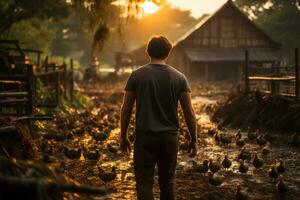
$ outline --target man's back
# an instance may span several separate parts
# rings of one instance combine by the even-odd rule
[[[136,103],[136,130],[134,144],[134,168],[138,200],[154,200],[153,193],[153,185],[154,169],[157,164],[158,170],[160,192],[160,199],[175,200],[174,182],[178,148],[178,127],[179,129],[177,114],[178,101],[180,101],[185,119],[190,133],[191,138],[188,150],[191,154],[191,156],[195,156],[197,152],[196,144],[197,138],[196,134],[197,130],[195,116],[191,101],[189,85],[184,75],[166,64],[167,59],[172,48],[172,44],[164,36],[152,37],[147,46],[147,53],[150,58],[150,63],[134,71],[128,80],[125,90],[121,112],[121,133],[120,148],[123,153],[129,156],[131,147],[128,137],[127,131],[135,101]]]
[[[134,71],[130,77],[126,86],[125,90],[134,92],[136,96],[136,131],[148,132],[175,131],[179,129],[177,114],[178,100],[182,92],[190,91],[188,83],[184,75],[172,67],[167,65],[155,64],[148,64]]]

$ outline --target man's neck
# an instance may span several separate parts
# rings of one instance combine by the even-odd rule
[[[165,65],[166,64],[166,60],[164,59],[155,59],[151,58],[150,60],[150,64],[154,64]]]

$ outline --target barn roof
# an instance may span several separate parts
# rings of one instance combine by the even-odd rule
[[[229,6],[234,9],[247,21],[256,29],[260,32],[269,40],[276,46],[280,46],[279,43],[278,43],[275,41],[258,26],[251,20],[237,7],[235,5],[232,1],[233,0],[228,0],[228,1],[213,13],[208,15],[204,17],[192,28],[181,37],[173,43],[174,47],[178,45],[183,41],[187,39],[190,35],[199,29],[200,29],[209,21],[213,18],[221,11],[226,7]]]
[[[192,61],[200,61],[198,62],[204,61],[208,62],[211,61],[215,62],[224,61],[234,61],[241,62],[245,60],[245,50],[243,49],[232,49],[210,48],[212,49],[204,48],[198,48],[190,49],[192,48],[188,49],[185,49],[184,52],[187,57]],[[276,52],[273,51],[275,50],[269,49],[253,49],[249,50],[249,60],[252,61],[260,61],[258,62],[267,61],[271,61],[278,60],[278,56]]]

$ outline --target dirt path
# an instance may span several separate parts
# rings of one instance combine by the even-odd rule
[[[255,140],[246,144],[246,147],[253,155],[256,151],[264,160],[264,165],[262,169],[255,169],[250,161],[245,161],[250,167],[246,175],[241,175],[238,171],[238,164],[237,156],[241,148],[236,146],[234,142],[228,145],[222,145],[216,142],[214,138],[206,133],[209,128],[216,128],[215,124],[211,122],[209,115],[203,111],[208,105],[216,103],[216,99],[210,98],[206,96],[197,96],[193,98],[193,102],[197,116],[199,129],[198,133],[199,137],[199,153],[194,160],[200,163],[205,159],[222,160],[226,153],[233,162],[232,167],[228,170],[223,169],[218,173],[225,176],[225,181],[221,186],[216,187],[209,184],[207,175],[202,175],[192,170],[191,158],[183,151],[179,152],[178,159],[176,187],[178,199],[235,199],[236,186],[239,185],[249,193],[249,199],[283,199],[277,194],[275,183],[272,183],[267,173],[269,166],[274,163],[276,159],[284,159],[287,169],[282,178],[288,186],[289,190],[284,199],[299,199],[300,191],[300,154],[299,150],[284,146],[281,141],[286,139],[280,138],[270,144],[270,154],[264,156],[261,154],[262,148],[256,144]],[[119,151],[115,152],[110,147],[118,148],[119,129],[118,124],[118,114],[120,104],[112,104],[102,100],[105,98],[114,98],[105,93],[99,98],[98,93],[92,97],[94,104],[91,109],[74,111],[72,114],[76,125],[71,129],[73,130],[79,127],[85,127],[81,134],[73,134],[73,138],[64,140],[64,142],[55,142],[55,150],[54,157],[57,159],[51,164],[62,169],[65,174],[81,183],[85,183],[91,185],[99,186],[105,184],[99,179],[98,165],[106,170],[110,170],[113,165],[117,167],[117,179],[107,186],[117,189],[107,196],[86,196],[86,199],[135,199],[135,186],[133,170],[132,153],[129,158],[122,156]],[[83,156],[78,160],[66,159],[62,152],[63,145],[67,145],[73,147],[80,147],[83,145],[89,148],[97,148],[100,152],[100,158],[98,161],[86,160]],[[109,127],[109,138],[102,142],[97,142],[94,138],[92,133],[98,132],[105,127]],[[155,183],[154,192],[156,197],[159,198],[159,192],[157,184],[157,178],[155,178]],[[226,130],[225,132],[234,136],[237,130]],[[53,124],[52,130],[58,129]],[[132,135],[133,126],[129,130]],[[243,137],[246,137],[246,133],[242,133]],[[117,99],[121,95],[115,95]],[[65,132],[71,131],[66,129]],[[77,115],[81,117],[76,118]]]

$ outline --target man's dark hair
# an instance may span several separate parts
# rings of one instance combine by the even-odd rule
[[[149,41],[147,47],[147,51],[148,55],[152,58],[161,59],[163,59],[167,58],[172,48],[172,44],[171,43],[166,37],[162,36],[153,36]]]

